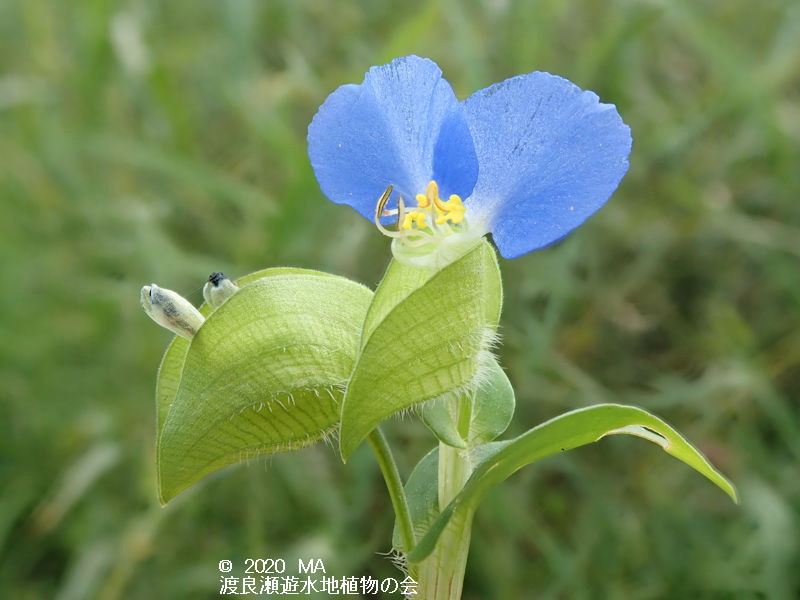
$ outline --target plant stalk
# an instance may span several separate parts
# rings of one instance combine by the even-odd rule
[[[459,600],[461,596],[469,549],[473,516],[471,512],[459,518],[453,518],[443,531],[432,554],[420,563],[418,572],[419,596],[420,600]],[[468,452],[440,443],[439,448],[439,462],[438,485],[439,507],[442,511],[460,491],[472,472],[471,463]]]
[[[413,548],[416,543],[410,511],[403,484],[395,461],[385,436],[380,428],[376,428],[368,437],[369,443],[375,455],[383,475],[396,517],[403,545],[406,550]]]

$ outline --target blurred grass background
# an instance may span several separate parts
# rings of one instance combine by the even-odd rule
[[[635,439],[611,439],[524,470],[488,498],[477,515],[465,599],[722,598],[794,599],[800,594],[800,57],[800,4],[793,1],[609,1],[420,0],[349,3],[318,0],[230,0],[223,2],[5,0],[0,6],[0,330],[0,596],[17,599],[217,598],[220,559],[322,557],[330,575],[394,575],[388,559],[391,510],[373,460],[363,448],[346,468],[323,446],[229,469],[161,509],[154,491],[154,385],[156,368],[170,335],[150,322],[139,308],[139,287],[154,280],[200,303],[202,283],[212,270],[238,276],[266,266],[293,265],[333,271],[374,286],[389,258],[388,242],[354,212],[324,201],[307,161],[305,127],[326,95],[343,82],[360,82],[366,68],[412,52],[437,59],[460,97],[508,76],[539,69],[561,74],[616,104],[635,136],[631,171],[608,206],[562,244],[502,265],[506,292],[500,355],[519,394],[512,435],[568,409],[603,401],[635,403],[664,417],[697,443],[739,487],[743,503],[737,508],[719,490],[651,445]],[[388,425],[406,474],[432,442],[423,427],[408,419]]]

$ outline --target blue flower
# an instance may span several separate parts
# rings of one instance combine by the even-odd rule
[[[410,55],[370,69],[361,85],[343,85],[329,96],[308,127],[309,157],[323,193],[334,202],[351,206],[364,217],[375,221],[381,231],[394,238],[392,248],[397,258],[411,264],[442,266],[460,255],[490,231],[502,257],[514,258],[558,241],[582,223],[608,200],[627,170],[632,136],[613,105],[601,103],[594,92],[584,91],[566,79],[543,72],[517,76],[483,89],[460,103],[434,61]]]

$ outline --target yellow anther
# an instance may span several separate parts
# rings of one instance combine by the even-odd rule
[[[447,203],[442,200],[439,196],[438,191],[438,186],[436,186],[435,182],[431,182],[428,186],[429,198],[433,204],[438,210],[443,211],[447,211]],[[431,184],[434,184],[433,193],[434,194],[430,194],[431,188]]]
[[[381,232],[390,237],[399,238],[406,246],[415,247],[433,243],[437,240],[456,232],[452,227],[438,228],[447,223],[457,225],[465,221],[466,208],[458,195],[451,195],[446,202],[439,197],[439,189],[436,181],[430,181],[427,185],[424,194],[417,194],[415,198],[417,203],[416,207],[405,205],[402,196],[398,196],[397,209],[386,209],[393,189],[390,184],[377,202],[375,213],[375,224]],[[381,217],[397,215],[397,230],[389,230],[380,223]]]
[[[458,195],[451,195],[448,201],[444,202],[440,200],[436,207],[436,211],[437,215],[436,224],[440,225],[449,221],[454,224],[458,224],[463,221],[466,210],[461,199]]]
[[[438,226],[449,221],[456,225],[463,221],[465,210],[461,198],[453,193],[447,201],[443,201],[438,194],[438,186],[433,181],[428,184],[426,192],[427,198],[433,203],[437,217],[435,222]]]
[[[417,229],[424,229],[427,215],[426,213],[418,211],[411,211],[413,212],[405,213],[401,228],[405,230],[411,230],[413,224],[417,224]]]

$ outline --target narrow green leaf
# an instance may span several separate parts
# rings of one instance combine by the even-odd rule
[[[438,272],[412,273],[411,268],[393,263],[375,295],[376,299],[366,319],[361,351],[349,383],[342,411],[340,446],[342,457],[346,460],[364,438],[384,419],[393,414],[472,383],[479,365],[479,359],[497,325],[502,301],[501,281],[495,252],[485,240],[475,249]]]
[[[608,435],[617,434],[637,435],[660,445],[668,453],[695,469],[723,490],[737,503],[738,499],[734,486],[710,464],[708,460],[676,431],[662,420],[639,408],[613,404],[604,404],[569,412],[544,423],[512,440],[488,444],[481,449],[482,460],[462,490],[437,518],[425,536],[408,555],[409,562],[420,562],[432,552],[441,533],[452,518],[473,512],[487,492],[522,467],[551,455],[594,442]]]
[[[173,342],[162,361],[157,389],[159,429],[158,449],[159,494],[163,503],[208,474],[223,467],[257,455],[300,448],[336,432],[343,391],[357,355],[363,322],[373,294],[365,287],[345,279],[326,274],[296,269],[272,269],[238,280],[241,290],[210,315],[191,341],[178,339]]]
[[[421,459],[415,467],[404,487],[411,515],[412,524],[416,538],[421,540],[439,513],[438,496],[438,461],[439,451],[438,447],[432,450]],[[396,521],[393,533],[392,542],[393,548],[406,551],[409,549],[403,547],[402,538]]]

